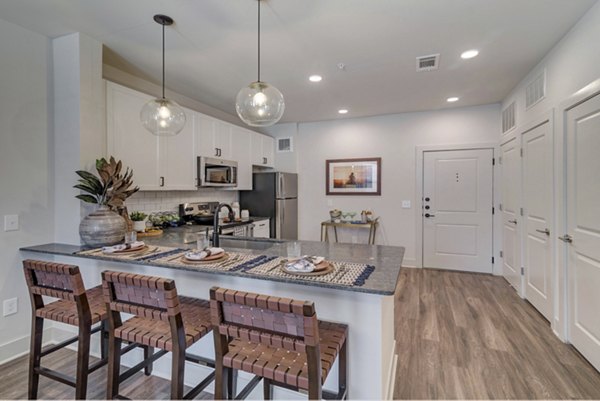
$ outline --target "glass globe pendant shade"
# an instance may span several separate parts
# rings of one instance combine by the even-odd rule
[[[270,126],[278,122],[281,118],[284,112],[285,106],[283,95],[277,88],[264,82],[256,81],[245,87],[240,90],[236,98],[236,110],[238,115],[247,125],[257,127],[263,127]]]
[[[185,114],[182,108],[176,102],[163,98],[157,98],[149,101],[144,105],[140,113],[140,118],[143,125],[148,131],[157,136],[175,136],[182,130],[185,124],[186,120]]]

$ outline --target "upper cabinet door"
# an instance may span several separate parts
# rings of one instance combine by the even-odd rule
[[[125,166],[134,170],[133,179],[134,185],[139,186],[141,190],[161,190],[159,175],[159,138],[153,135],[144,128],[140,120],[140,112],[144,104],[149,101],[152,97],[108,81],[106,86],[107,106],[107,142],[108,156],[114,156],[117,160],[121,160]]]
[[[252,190],[252,174],[251,151],[251,137],[250,132],[240,127],[232,126],[231,131],[231,138],[232,150],[231,159],[238,162],[238,185],[232,190]]]
[[[264,167],[274,167],[274,149],[275,143],[274,138],[269,136],[263,135],[262,141],[263,163]]]
[[[263,159],[263,143],[262,139],[263,135],[252,131],[248,131],[251,137],[251,161],[253,165],[263,165],[264,160]]]
[[[214,132],[214,140],[215,146],[218,151],[218,157],[228,160],[232,160],[232,125],[221,121],[216,121],[216,128]]]
[[[196,148],[196,156],[217,157],[219,153],[215,142],[215,133],[217,121],[214,119],[200,113],[195,112],[194,115],[195,123],[194,128],[194,132]]]
[[[160,166],[161,166],[160,173],[164,179],[159,180],[164,183],[163,189],[170,190],[196,190],[196,162],[194,136],[195,112],[189,109],[183,108],[186,115],[186,123],[183,129],[178,135],[171,137],[164,137],[160,138],[159,152]]]

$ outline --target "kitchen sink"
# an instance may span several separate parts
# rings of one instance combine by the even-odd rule
[[[261,250],[265,250],[285,241],[271,240],[240,239],[229,238],[222,236],[220,238],[220,246],[224,248],[235,248],[242,249]]]

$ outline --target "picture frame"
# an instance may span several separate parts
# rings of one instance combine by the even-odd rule
[[[334,159],[326,160],[326,195],[350,195],[381,196],[381,158],[355,158],[353,159]]]

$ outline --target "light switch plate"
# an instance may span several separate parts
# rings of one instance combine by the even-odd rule
[[[19,216],[17,215],[5,215],[4,218],[4,231],[15,231],[19,230]]]
[[[411,206],[411,201],[409,200],[403,200],[402,203],[402,208],[407,209],[409,209]]]
[[[3,316],[8,316],[17,313],[18,309],[18,298],[13,298],[5,300],[4,299],[3,306]]]

